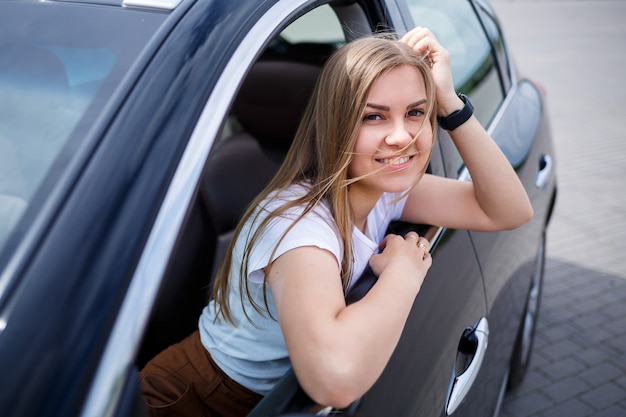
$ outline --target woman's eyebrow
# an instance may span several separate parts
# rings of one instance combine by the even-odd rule
[[[390,111],[390,107],[388,106],[372,103],[366,103],[366,107],[370,107],[378,110],[385,111]],[[408,109],[413,108],[425,103],[427,99],[421,99],[417,101],[410,104],[405,107]]]
[[[390,107],[382,105],[380,105],[372,103],[366,103],[366,107],[370,107],[378,110],[385,111],[389,111],[390,109]]]
[[[426,103],[426,99],[421,99],[417,101],[408,105],[407,108],[407,109],[416,107],[425,103]]]

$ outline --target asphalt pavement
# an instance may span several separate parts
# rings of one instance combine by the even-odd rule
[[[555,143],[559,189],[556,210],[548,230],[547,264],[539,321],[529,372],[523,384],[514,392],[506,394],[500,417],[626,417],[626,74],[626,0],[490,0],[500,19],[520,73],[541,83],[545,87]]]

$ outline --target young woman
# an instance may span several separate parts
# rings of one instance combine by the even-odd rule
[[[155,357],[141,372],[144,397],[154,415],[245,415],[291,366],[306,393],[321,405],[343,408],[365,393],[379,377],[396,346],[413,303],[431,264],[427,240],[414,233],[384,236],[388,223],[396,219],[457,229],[494,231],[518,227],[532,218],[532,208],[522,186],[506,158],[472,114],[471,105],[454,91],[449,56],[428,29],[417,27],[399,40],[378,37],[356,40],[336,52],[325,65],[292,146],[278,174],[245,214],[216,279],[214,296],[199,318],[199,331]],[[438,117],[452,138],[470,172],[473,182],[463,182],[425,174],[435,139]],[[346,306],[344,295],[369,263],[379,280],[361,300]]]

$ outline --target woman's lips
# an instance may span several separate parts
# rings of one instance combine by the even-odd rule
[[[385,165],[389,165],[395,167],[403,166],[404,165],[408,163],[413,157],[411,156],[402,156],[404,157],[385,158],[381,159],[377,159],[377,163],[378,162]]]

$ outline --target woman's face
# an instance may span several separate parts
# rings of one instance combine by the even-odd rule
[[[353,158],[349,167],[349,178],[355,178],[376,172],[376,174],[368,176],[351,185],[351,191],[361,190],[370,194],[377,195],[383,192],[403,192],[413,185],[416,178],[424,169],[428,161],[433,139],[431,125],[425,114],[427,108],[425,83],[420,72],[412,66],[402,65],[379,77],[371,86],[362,117],[355,145]],[[407,147],[419,131],[420,133],[415,142],[411,146]]]

